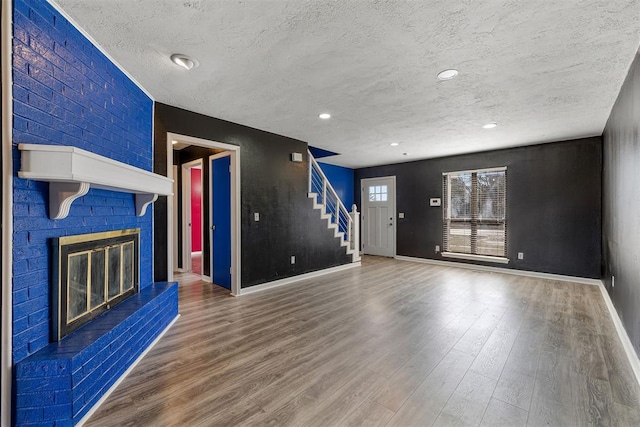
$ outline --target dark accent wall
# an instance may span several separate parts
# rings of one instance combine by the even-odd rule
[[[638,355],[640,355],[640,122],[640,55],[637,55],[610,115],[603,137],[603,233],[602,240],[603,262],[603,278],[608,292]],[[612,288],[612,276],[616,278]]]
[[[601,257],[600,243],[601,229],[601,179],[602,143],[600,137],[485,152],[359,169],[355,173],[355,186],[356,204],[361,207],[361,179],[395,175],[397,180],[396,211],[405,213],[405,219],[397,219],[397,255],[449,261],[435,252],[435,245],[442,247],[442,207],[429,207],[429,198],[442,197],[442,172],[507,166],[507,255],[510,260],[508,265],[473,262],[507,268],[592,278],[599,278]],[[517,260],[517,252],[524,252],[524,260]]]
[[[156,102],[155,106],[154,145],[154,172],[166,175],[167,144],[165,135],[170,132],[241,146],[241,204],[242,288],[347,263],[351,260],[326,225],[326,221],[320,219],[319,211],[312,209],[312,200],[307,197],[308,173],[307,144],[301,141],[203,115]],[[154,271],[156,280],[166,280],[167,257],[167,199],[163,196],[154,205]],[[303,153],[305,159],[302,163],[291,162],[290,157],[293,152]],[[253,221],[254,212],[260,213],[260,222]],[[296,255],[296,264],[290,264],[290,255]]]

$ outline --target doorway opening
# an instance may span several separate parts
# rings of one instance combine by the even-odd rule
[[[174,196],[168,199],[167,213],[168,235],[167,255],[168,265],[167,277],[172,281],[174,272],[190,272],[200,275],[203,281],[210,282],[229,289],[232,295],[238,295],[241,286],[240,269],[240,147],[228,144],[167,132],[167,141],[168,153],[174,153],[167,157],[169,177],[174,179]]]
[[[181,190],[182,210],[181,220],[182,226],[182,271],[189,272],[199,275],[204,275],[202,267],[202,251],[203,217],[202,186],[203,161],[199,159],[181,164],[182,182]]]
[[[396,206],[395,202],[396,184],[396,176],[364,179],[361,180],[361,195],[362,207],[361,218],[362,222],[361,233],[364,254],[392,257],[396,256]]]

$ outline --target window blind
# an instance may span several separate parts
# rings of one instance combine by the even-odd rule
[[[449,172],[443,174],[443,196],[444,200],[443,219],[443,248],[445,252],[502,257],[506,257],[506,167],[489,169]]]

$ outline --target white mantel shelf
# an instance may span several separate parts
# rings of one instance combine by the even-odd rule
[[[18,147],[21,152],[21,170],[17,173],[20,178],[49,182],[49,215],[51,219],[61,219],[67,217],[72,202],[87,193],[91,187],[135,194],[136,215],[141,217],[145,214],[147,206],[155,201],[159,195],[168,196],[172,195],[173,180],[166,177],[107,158],[75,147],[37,144],[19,144]]]

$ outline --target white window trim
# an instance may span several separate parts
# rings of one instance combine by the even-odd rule
[[[500,257],[484,255],[480,255],[461,253],[447,252],[443,252],[440,254],[444,257],[477,261],[492,262],[494,263],[507,264],[509,263],[509,259],[504,257]]]
[[[491,168],[477,169],[465,170],[457,171],[443,172],[442,174],[443,176],[450,175],[454,175],[468,173],[482,173],[487,172],[506,171],[508,167],[504,166],[506,167],[497,167]]]
[[[476,261],[490,262],[504,264],[509,264],[509,258],[496,256],[470,254],[466,253],[446,252],[444,251],[440,253],[442,257],[446,257],[458,259],[462,259]],[[457,175],[465,173],[480,173],[493,172],[506,171],[508,167],[504,166],[503,167],[499,167],[458,171],[443,172],[441,176],[445,177],[451,175]],[[445,199],[445,206],[449,209],[451,195],[450,192],[450,187],[448,184],[447,188],[448,194],[444,195]]]

